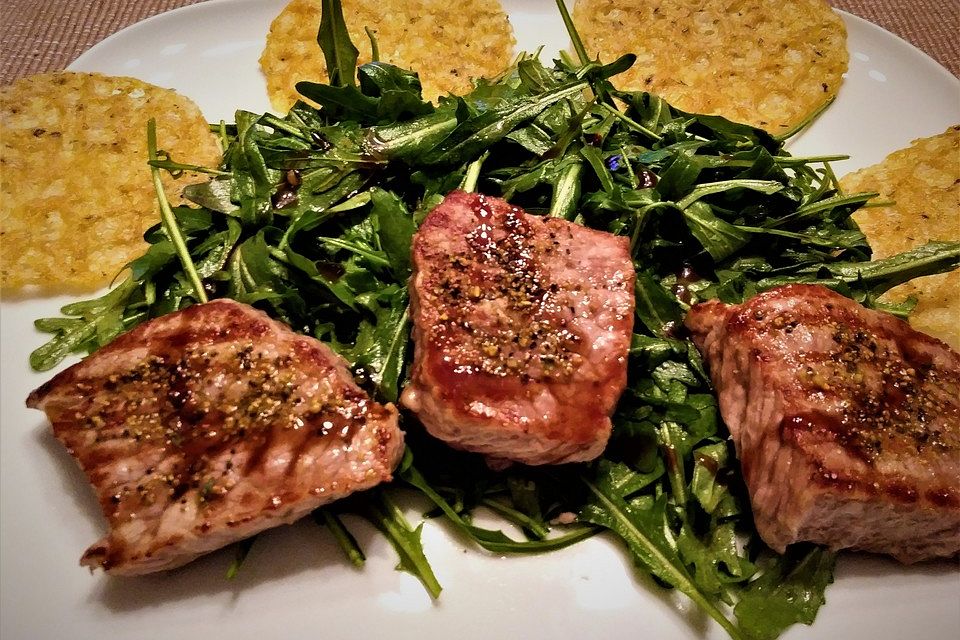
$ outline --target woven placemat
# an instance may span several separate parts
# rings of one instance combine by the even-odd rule
[[[831,5],[863,18],[897,35],[926,53],[946,68],[956,77],[960,77],[960,1],[953,0],[830,0]]]
[[[73,2],[62,0],[3,0],[0,15],[0,33],[2,37],[0,68],[0,84],[7,84],[24,75],[62,69],[87,49],[116,31],[152,15],[197,2],[197,0],[148,0],[133,2],[122,0],[83,1]],[[904,38],[935,59],[956,76],[960,76],[960,2],[953,0],[831,0],[832,5],[864,18]]]

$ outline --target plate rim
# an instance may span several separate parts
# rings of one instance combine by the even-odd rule
[[[149,16],[132,24],[128,25],[97,42],[64,67],[68,71],[76,71],[75,67],[87,65],[87,57],[94,57],[98,48],[102,45],[110,44],[112,40],[127,35],[127,32],[136,28],[141,28],[166,19],[175,14],[178,19],[183,14],[194,11],[204,11],[214,6],[236,4],[265,4],[260,0],[204,0],[192,4],[186,5]],[[850,20],[865,28],[879,32],[894,39],[904,46],[925,58],[925,63],[937,68],[937,72],[960,90],[960,78],[951,73],[948,69],[929,54],[901,36],[875,23],[848,11],[831,7],[832,10],[846,20]],[[289,0],[273,0],[278,3],[288,4]]]
[[[114,38],[119,39],[121,36],[128,35],[127,32],[136,28],[141,28],[148,23],[152,23],[152,21],[160,22],[170,19],[175,13],[179,19],[181,13],[188,13],[200,9],[208,10],[214,8],[219,8],[219,5],[247,5],[255,3],[259,5],[266,4],[260,0],[208,0],[208,2],[189,5],[155,15],[128,26],[102,40],[72,62],[68,70],[73,66],[77,64],[85,64],[84,58],[89,54],[94,54],[96,48],[113,42]],[[834,9],[839,13],[843,14],[844,18],[850,18],[858,22],[863,23],[872,28],[871,30],[878,31],[885,37],[892,37],[893,40],[900,40],[911,49],[922,54],[928,61],[941,68],[948,78],[951,79],[954,86],[960,87],[960,80],[951,74],[942,66],[921,50],[897,35],[869,21],[849,13]],[[444,531],[444,537],[451,540],[456,540],[455,536],[449,531]],[[623,560],[625,564],[629,564],[629,558],[624,553]],[[696,632],[691,626],[689,635],[694,636]],[[284,627],[280,626],[280,632],[282,633]],[[789,634],[789,637],[794,637],[794,634]],[[657,628],[651,629],[656,632]],[[9,602],[5,596],[4,600]],[[835,602],[835,606],[840,604]],[[805,628],[800,631],[806,631]],[[20,435],[16,433],[12,435]]]

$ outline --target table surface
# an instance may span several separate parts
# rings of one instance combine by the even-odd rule
[[[120,0],[2,0],[3,10],[0,16],[0,85],[8,84],[25,75],[64,68],[87,49],[122,28],[156,14],[197,2],[199,0],[148,0],[133,2]],[[829,0],[833,6],[864,18],[898,35],[926,53],[945,67],[954,75],[960,76],[960,0]]]

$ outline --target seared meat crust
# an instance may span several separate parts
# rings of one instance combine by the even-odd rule
[[[590,460],[602,453],[611,431],[610,415],[626,383],[626,364],[632,330],[634,272],[626,239],[558,219],[532,216],[500,199],[454,191],[426,217],[414,239],[412,253],[414,272],[410,285],[415,353],[410,382],[403,392],[402,403],[415,412],[430,433],[457,448],[483,453],[494,461],[515,461],[533,465]]]
[[[55,435],[78,461],[95,490],[111,531],[86,551],[80,563],[122,575],[135,575],[177,567],[204,553],[276,525],[292,522],[323,504],[390,479],[403,449],[403,433],[398,429],[396,408],[375,403],[355,385],[344,361],[318,340],[297,334],[252,307],[225,299],[188,308],[144,323],[53,378],[28,396],[27,405],[47,412]]]
[[[712,301],[692,307],[685,323],[707,361],[719,399],[720,410],[736,445],[750,495],[758,532],[771,547],[779,551],[795,541],[814,541],[835,549],[850,548],[889,554],[906,563],[960,552],[960,355],[942,342],[918,332],[895,317],[866,308],[821,286],[791,285],[767,291],[739,306]]]

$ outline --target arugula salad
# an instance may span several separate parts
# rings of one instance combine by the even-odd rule
[[[155,183],[161,172],[205,171],[211,180],[185,189],[192,206],[171,207],[158,186],[163,221],[145,233],[150,249],[130,264],[127,277],[100,298],[66,305],[62,317],[37,320],[35,326],[53,337],[30,357],[34,370],[49,370],[72,352],[91,352],[140,322],[213,298],[227,297],[257,306],[297,330],[323,340],[351,363],[359,383],[381,400],[396,402],[412,354],[407,288],[411,239],[423,217],[454,188],[500,196],[532,213],[562,218],[629,238],[636,271],[636,314],[626,389],[613,418],[614,432],[603,456],[593,463],[491,470],[480,456],[456,451],[429,437],[409,415],[401,416],[408,446],[394,483],[324,507],[313,516],[330,530],[351,563],[362,566],[365,555],[341,517],[357,513],[374,524],[394,546],[403,569],[416,575],[434,598],[442,592],[413,526],[397,505],[399,493],[416,491],[458,535],[497,555],[555,551],[605,531],[621,539],[637,569],[689,598],[736,639],[774,638],[793,623],[812,623],[833,575],[834,555],[821,547],[797,545],[782,556],[767,549],[755,532],[740,469],[701,358],[681,327],[688,306],[710,298],[737,303],[778,284],[820,283],[864,304],[905,316],[911,305],[884,306],[876,298],[888,289],[915,277],[952,269],[960,263],[960,243],[935,243],[877,262],[850,215],[877,194],[842,194],[830,163],[845,156],[794,157],[783,149],[787,140],[812,119],[781,137],[716,116],[684,113],[650,93],[618,91],[609,80],[636,62],[630,54],[607,64],[589,59],[562,1],[557,2],[576,52],[545,66],[537,53],[523,54],[499,77],[479,81],[471,93],[424,102],[416,74],[379,61],[356,67],[357,51],[347,35],[339,0],[325,0],[318,41],[327,62],[329,85],[302,81],[297,87],[303,98],[284,116],[236,111],[235,122],[212,125],[225,150],[222,167],[195,167],[168,156],[151,128],[148,138]],[[471,514],[482,507],[523,536],[475,525]],[[234,576],[254,541],[241,543],[227,575]]]

